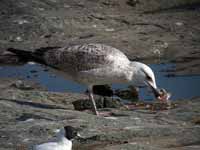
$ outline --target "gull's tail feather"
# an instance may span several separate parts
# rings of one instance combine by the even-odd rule
[[[22,62],[27,62],[31,61],[43,64],[47,64],[46,63],[44,59],[44,54],[48,51],[50,50],[60,48],[58,47],[43,47],[45,48],[40,48],[33,51],[28,51],[20,49],[10,48],[7,49],[7,51],[11,52],[17,55],[17,56],[20,60]]]
[[[11,52],[17,55],[20,59],[20,61],[24,62],[33,61],[33,52],[29,51],[27,51],[19,49],[12,48],[8,48],[7,51]]]

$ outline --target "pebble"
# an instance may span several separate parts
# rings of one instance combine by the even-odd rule
[[[112,32],[116,30],[113,28],[108,28],[106,29],[105,30],[105,31],[110,32]]]
[[[26,20],[15,20],[14,22],[18,23],[20,25],[25,24],[30,22]]]
[[[32,118],[30,118],[24,121],[25,122],[33,122],[35,120]]]
[[[104,117],[105,119],[116,120],[119,118],[113,117]]]
[[[29,85],[28,85],[21,80],[17,80],[16,82],[11,85],[14,86],[14,87],[20,89],[27,90],[34,89]]]
[[[183,22],[176,22],[175,25],[179,26],[183,26],[184,25]]]
[[[93,28],[97,28],[97,25],[92,25]]]
[[[19,42],[23,41],[22,37],[19,36],[14,39]]]

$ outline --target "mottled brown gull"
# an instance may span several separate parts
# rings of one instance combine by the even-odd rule
[[[161,95],[159,90],[157,88],[154,74],[150,67],[142,63],[129,60],[126,55],[119,50],[110,46],[102,44],[84,44],[80,45],[77,45],[59,48],[45,48],[38,49],[32,52],[10,48],[7,50],[14,53],[20,57],[24,61],[33,61],[50,66],[68,76],[73,80],[88,87],[89,95],[90,100],[92,101],[94,113],[98,116],[98,113],[95,102],[93,97],[93,93],[92,89],[93,85],[100,85],[116,83],[130,83],[136,86],[141,86],[146,85],[151,88],[156,97],[161,99]]]

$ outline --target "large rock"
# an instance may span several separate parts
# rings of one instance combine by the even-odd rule
[[[74,44],[90,42],[104,43],[118,48],[127,54],[130,59],[155,58],[163,58],[169,60],[174,60],[181,59],[188,56],[195,57],[199,57],[199,35],[199,21],[200,23],[199,11],[200,4],[199,0],[115,0],[91,1],[85,0],[79,1],[67,0],[50,0],[42,1],[36,0],[33,2],[30,0],[18,0],[17,4],[14,0],[2,0],[0,3],[0,52],[4,51],[6,48],[11,47],[22,48],[27,50],[49,46],[61,46],[69,44]],[[190,59],[189,63],[192,68],[193,73],[197,74],[199,71],[198,67],[199,61]],[[180,63],[181,65],[180,69],[184,66],[185,63]]]
[[[110,97],[95,97],[95,100],[97,108],[120,108],[124,107],[123,103],[118,99]],[[84,100],[82,99],[78,100],[73,102],[73,103],[75,110],[80,110],[80,111],[82,110],[91,109],[93,108],[91,100],[87,99]]]
[[[0,127],[0,140],[1,150],[12,150],[18,148],[26,148],[36,144],[44,142],[51,139],[55,134],[55,130],[65,125],[70,125],[79,128],[80,133],[84,138],[74,141],[74,149],[80,150],[91,149],[98,149],[114,150],[122,149],[126,150],[133,149],[155,150],[160,149],[177,150],[179,149],[184,150],[188,148],[192,150],[199,149],[200,135],[200,126],[193,120],[198,117],[200,113],[199,109],[200,103],[199,98],[185,101],[177,101],[177,108],[168,110],[153,112],[149,110],[141,110],[137,109],[132,111],[117,109],[110,109],[112,116],[108,117],[100,117],[84,112],[75,111],[71,103],[85,96],[80,94],[64,93],[53,93],[34,90],[35,91],[25,91],[10,87],[10,83],[8,80],[3,82],[5,86],[0,86],[0,92],[1,96],[0,103],[0,118],[1,122]]]

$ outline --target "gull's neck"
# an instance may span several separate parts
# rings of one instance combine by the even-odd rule
[[[141,71],[140,72],[141,69],[145,64],[139,62],[133,61],[129,63],[128,71],[127,75],[129,75],[129,79],[133,84],[137,84],[138,81],[140,77]]]
[[[139,71],[138,71],[140,67],[140,64],[142,63],[137,62],[133,62],[129,61],[131,62],[127,65],[125,70],[124,71],[125,74],[127,79],[128,79],[129,82],[133,80],[133,77],[134,79],[137,75]]]
[[[58,142],[67,143],[71,142],[71,141],[67,139],[67,138],[63,136],[60,136],[57,138]]]
[[[61,136],[58,140],[59,145],[63,145],[64,148],[65,146],[65,150],[71,150],[72,148],[72,141],[67,139],[68,138],[62,137]]]
[[[69,144],[67,143],[72,143],[70,139],[69,141],[64,135],[64,132],[62,128],[61,130],[57,135],[57,141],[60,143]]]

